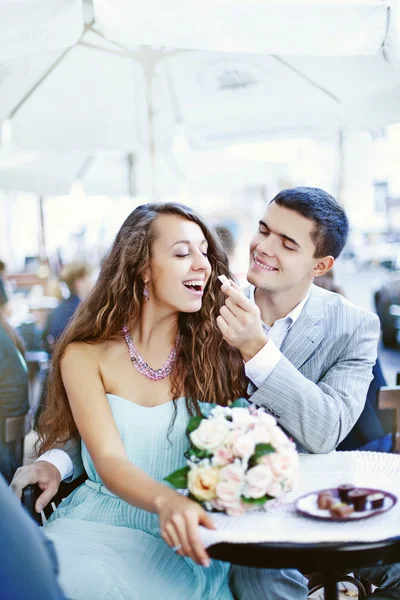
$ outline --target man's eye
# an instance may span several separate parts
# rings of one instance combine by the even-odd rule
[[[260,227],[259,232],[264,235],[268,235],[269,234],[269,230],[263,229],[265,228],[261,228]]]
[[[283,244],[284,248],[288,250],[293,251],[295,250],[295,248],[288,246],[285,244]]]

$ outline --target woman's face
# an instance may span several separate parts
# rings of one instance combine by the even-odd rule
[[[157,304],[161,308],[166,308],[174,311],[190,313],[200,310],[205,287],[211,273],[211,268],[207,256],[207,242],[200,227],[195,223],[177,215],[160,215],[153,224],[155,235],[151,251],[151,258],[149,268],[145,278],[151,302]]]

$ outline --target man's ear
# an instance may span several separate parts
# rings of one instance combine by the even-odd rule
[[[319,258],[317,263],[314,267],[312,271],[312,273],[313,277],[317,277],[323,275],[329,271],[333,266],[335,262],[335,259],[331,256],[325,256],[327,257]]]

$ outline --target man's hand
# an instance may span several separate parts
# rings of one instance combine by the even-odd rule
[[[264,347],[268,340],[268,338],[262,327],[262,322],[259,308],[245,296],[237,285],[232,282],[231,286],[223,285],[221,289],[227,297],[225,304],[220,310],[220,314],[217,318],[217,324],[226,342],[239,350],[245,363],[252,358]]]
[[[57,492],[61,481],[61,475],[58,469],[51,462],[40,460],[28,465],[18,468],[11,483],[11,487],[14,493],[21,499],[23,489],[30,484],[38,484],[43,493],[39,497],[34,507],[38,513],[48,504]]]

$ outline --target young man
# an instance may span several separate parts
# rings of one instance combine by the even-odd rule
[[[246,372],[253,386],[251,400],[275,416],[280,424],[296,441],[300,450],[313,453],[331,452],[351,429],[362,410],[372,375],[372,367],[376,359],[379,324],[378,317],[356,307],[342,297],[313,285],[313,279],[329,270],[345,245],[348,232],[348,222],[344,211],[328,193],[316,188],[297,188],[281,192],[272,200],[260,222],[258,231],[251,243],[248,279],[251,285],[246,298],[236,286],[223,288],[227,298],[217,322],[227,342],[238,348],[244,360]],[[233,567],[231,581],[233,591],[241,600],[268,599],[278,600],[303,599],[307,598],[307,581],[297,570],[248,569],[243,567]],[[51,450],[52,456],[44,456],[33,465],[20,469],[15,478],[13,487],[18,495],[27,484],[38,482],[44,491],[37,503],[46,504],[57,490],[61,477],[77,476],[83,471],[78,445],[70,443],[65,447],[72,461],[60,450]],[[386,573],[395,567],[385,569],[386,589],[394,590],[400,573]],[[368,570],[370,580],[379,583],[382,571]]]
[[[363,408],[376,357],[380,327],[378,317],[353,305],[341,296],[313,285],[313,279],[329,271],[345,245],[348,233],[348,220],[343,210],[329,194],[317,188],[296,188],[282,191],[273,199],[259,223],[258,231],[250,244],[250,262],[247,278],[251,286],[245,297],[236,286],[222,286],[227,298],[218,318],[218,325],[227,342],[241,351],[246,373],[253,385],[251,400],[275,416],[280,424],[295,440],[300,451],[320,453],[333,451],[354,425]],[[307,581],[297,570],[274,570],[231,567],[231,588],[240,599],[303,600],[307,599]],[[378,598],[400,598],[400,565],[359,570],[362,576],[383,589]]]

